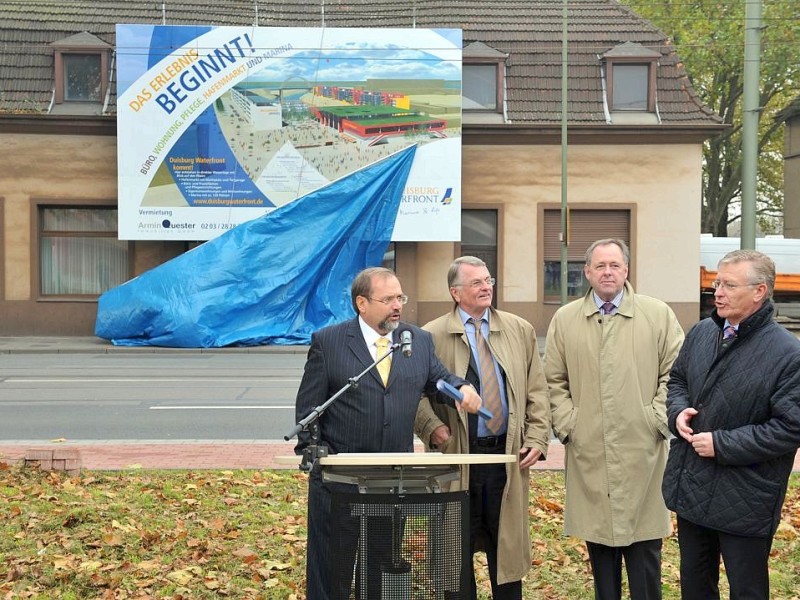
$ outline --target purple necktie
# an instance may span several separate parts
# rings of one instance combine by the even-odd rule
[[[727,325],[723,331],[723,339],[728,340],[735,338],[737,335],[737,331],[735,327],[731,325]]]
[[[605,315],[611,314],[615,307],[615,305],[611,302],[605,302],[602,306],[601,308],[603,312],[603,314],[607,314]]]

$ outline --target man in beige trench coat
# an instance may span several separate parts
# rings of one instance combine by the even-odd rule
[[[566,496],[564,533],[586,540],[594,579],[595,599],[614,600],[621,598],[621,565],[624,558],[632,600],[661,599],[661,540],[670,533],[669,515],[662,498],[661,486],[668,450],[665,402],[670,369],[685,336],[672,310],[662,301],[635,293],[628,281],[629,248],[620,240],[605,239],[594,242],[587,251],[584,272],[591,287],[587,295],[557,310],[548,330],[544,363],[549,387],[553,429],[565,446]]]
[[[491,308],[494,281],[483,261],[475,257],[464,256],[453,262],[448,272],[448,287],[456,305],[451,312],[426,324],[423,328],[432,334],[437,356],[452,373],[462,376],[478,388],[487,407],[485,392],[490,384],[481,370],[477,335],[483,336],[491,352],[494,374],[493,384],[499,393],[502,410],[497,410],[498,422],[480,420],[459,410],[423,399],[417,413],[414,430],[427,447],[450,453],[512,454],[519,457],[516,463],[472,466],[463,470],[458,489],[470,489],[470,540],[473,552],[482,549],[486,552],[494,600],[522,600],[521,580],[531,567],[531,550],[528,515],[529,497],[529,467],[545,456],[551,431],[547,386],[538,350],[536,332],[528,322],[512,314]],[[471,598],[477,598],[473,576]]]

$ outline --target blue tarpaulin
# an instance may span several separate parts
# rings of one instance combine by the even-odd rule
[[[292,202],[263,217],[242,224],[228,232],[101,295],[94,334],[119,346],[212,347],[309,343],[311,334],[320,328],[353,317],[349,288],[353,277],[365,267],[379,265],[388,246],[416,147],[411,146]]]

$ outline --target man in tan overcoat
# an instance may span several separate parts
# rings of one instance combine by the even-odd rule
[[[423,328],[432,334],[437,356],[452,373],[462,376],[478,388],[487,407],[486,393],[490,385],[499,391],[501,408],[494,410],[499,419],[487,421],[439,403],[431,403],[424,397],[417,412],[414,430],[427,447],[449,453],[511,454],[519,457],[516,463],[477,465],[463,469],[461,481],[450,489],[470,489],[470,540],[473,553],[481,549],[486,552],[494,600],[522,600],[521,580],[531,566],[531,549],[528,518],[529,492],[529,467],[546,455],[551,430],[547,386],[538,350],[536,332],[528,322],[510,313],[494,310],[492,306],[494,280],[483,261],[475,257],[464,256],[455,260],[448,272],[448,288],[456,305],[451,312],[426,324]],[[478,345],[487,342],[491,355],[484,364],[492,363],[493,375],[483,372]],[[474,576],[471,585],[471,598],[477,598]]]
[[[621,240],[604,239],[593,243],[587,251],[584,272],[591,288],[585,296],[557,310],[548,330],[544,363],[549,387],[553,429],[565,446],[566,494],[564,534],[586,539],[594,580],[596,600],[617,600],[621,598],[621,565],[624,558],[632,600],[661,599],[661,540],[670,534],[670,519],[660,491],[668,450],[665,402],[670,369],[685,336],[672,310],[662,301],[635,293],[627,279],[630,252]]]

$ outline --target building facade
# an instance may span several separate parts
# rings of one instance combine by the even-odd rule
[[[462,151],[462,242],[396,242],[389,256],[411,300],[404,311],[410,321],[423,323],[451,307],[444,274],[453,257],[468,253],[484,257],[497,277],[497,305],[530,319],[542,334],[559,304],[560,277],[561,135],[561,0],[524,1],[400,2],[396,0],[310,1],[232,0],[226,3],[65,0],[28,3],[14,0],[0,5],[0,23],[11,50],[0,55],[0,136],[7,166],[0,174],[0,335],[91,335],[100,293],[192,248],[195,242],[118,241],[115,234],[118,191],[114,30],[116,23],[255,25],[266,27],[382,27],[459,28],[463,30]],[[587,244],[600,237],[622,237],[630,243],[633,258],[629,276],[637,291],[668,301],[686,328],[699,318],[698,279],[703,141],[723,130],[720,119],[699,102],[667,36],[614,0],[570,0],[568,23],[568,103],[567,198],[570,209],[569,294],[582,295],[586,284],[580,273]]]
[[[800,238],[800,96],[787,107],[785,115],[786,117],[784,133],[784,236],[791,238]]]

